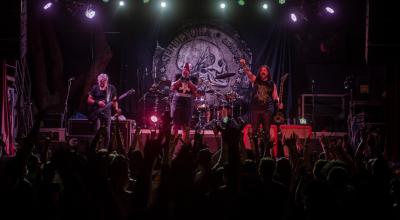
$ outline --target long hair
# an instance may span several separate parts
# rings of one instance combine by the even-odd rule
[[[268,80],[272,80],[272,77],[271,72],[269,66],[265,65],[261,65],[258,69],[257,75],[260,75],[261,69],[261,68],[265,67],[267,70],[268,74],[267,78]]]

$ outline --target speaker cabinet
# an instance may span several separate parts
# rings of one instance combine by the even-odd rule
[[[95,123],[87,119],[70,119],[68,122],[68,135],[73,136],[77,136],[82,135],[86,136],[87,135],[94,135],[95,133]]]
[[[85,119],[70,119],[68,122],[68,136],[71,137],[67,140],[70,142],[69,145],[76,145],[83,141],[87,142],[88,140],[92,140],[96,133],[96,127],[95,123],[89,120]],[[135,124],[134,120],[123,120],[119,121],[113,120],[111,122],[111,126],[110,130],[111,134],[110,141],[112,145],[113,136],[117,135],[117,131],[120,132],[123,143],[125,150],[129,149],[131,142],[132,138],[131,137],[134,132],[134,128]]]
[[[118,131],[121,135],[121,136],[126,153],[127,152],[131,144],[132,138],[132,133],[133,135],[135,131],[134,124],[135,124],[133,120],[125,120],[121,121],[112,121],[111,126],[111,141],[112,141],[114,136],[118,134]]]
[[[40,128],[39,133],[39,135],[41,139],[50,138],[50,141],[53,142],[64,142],[66,139],[65,131],[66,132],[64,128]]]

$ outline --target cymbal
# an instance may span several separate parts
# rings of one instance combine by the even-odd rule
[[[217,91],[210,89],[206,90],[198,90],[197,93],[204,96],[206,93],[211,94],[211,93],[215,93]]]
[[[158,86],[170,86],[172,82],[170,81],[172,80],[162,80],[158,82]]]
[[[162,96],[160,97],[168,96],[168,94],[166,94],[160,90],[156,89],[149,89],[149,92],[154,95],[157,96]]]
[[[202,90],[198,90],[197,92],[199,95],[204,96],[206,92]]]
[[[217,79],[223,79],[231,77],[237,74],[235,73],[225,73],[220,75],[219,75],[214,78]]]

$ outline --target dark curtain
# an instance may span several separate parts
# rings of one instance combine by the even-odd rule
[[[400,141],[398,131],[399,133],[400,117],[400,73],[400,66],[396,64],[389,65],[386,87],[385,119],[387,126],[387,141],[385,151],[385,155],[389,160],[396,161],[400,161]]]
[[[288,77],[284,84],[284,91],[282,99],[287,117],[291,117],[295,114],[292,84],[294,75],[296,74],[294,66],[295,66],[295,47],[294,42],[293,33],[288,30],[284,27],[278,24],[277,24],[270,27],[266,34],[265,39],[261,41],[260,47],[260,51],[255,55],[253,64],[255,73],[257,71],[259,66],[264,64],[269,66],[272,73],[273,79],[277,86],[278,92],[281,84],[281,77],[287,73]]]

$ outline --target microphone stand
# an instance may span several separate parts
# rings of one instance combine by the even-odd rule
[[[146,121],[146,98],[149,92],[145,92],[142,97],[138,100],[138,104],[139,103],[143,100],[143,118],[142,116],[143,125],[142,123],[143,128],[147,128]]]
[[[314,141],[316,137],[315,124],[315,96],[314,92],[315,80],[312,80],[312,84],[311,88],[312,94],[312,123],[313,135]]]
[[[66,99],[64,105],[64,109],[61,120],[61,126],[59,127],[64,128],[64,125],[66,120],[65,120],[67,116],[68,108],[68,102],[69,98],[70,90],[72,83],[72,79],[69,79],[68,82],[68,86]]]

